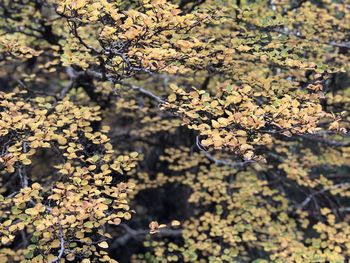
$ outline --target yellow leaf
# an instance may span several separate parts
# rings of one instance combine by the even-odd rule
[[[66,145],[68,141],[67,140],[66,138],[62,136],[58,136],[57,139],[58,143],[61,145]]]
[[[241,45],[237,47],[237,51],[238,50],[242,52],[245,52],[250,50],[252,48],[250,47],[245,45]]]
[[[238,93],[235,95],[231,95],[227,96],[226,100],[227,104],[228,105],[233,103],[234,104],[240,103],[242,100],[241,94],[240,96]]]
[[[92,222],[89,221],[84,223],[84,227],[89,228],[93,228],[94,227]]]
[[[135,158],[139,155],[138,154],[137,152],[131,152],[130,155],[130,157]]]
[[[107,242],[105,241],[102,242],[97,245],[102,248],[108,248],[109,246]]]
[[[75,9],[79,9],[85,6],[86,2],[86,0],[76,0],[72,2],[72,7]]]
[[[211,125],[212,123],[213,128],[218,128],[222,125],[218,124],[220,123],[215,120],[211,120]]]
[[[30,165],[31,164],[31,160],[26,158],[27,159],[25,159],[21,162],[25,165]]]
[[[175,94],[172,94],[168,96],[168,102],[172,102],[176,101],[176,97],[177,98]]]
[[[176,227],[176,226],[180,226],[180,222],[178,220],[174,220],[171,222],[171,226]]]
[[[75,258],[74,254],[71,253],[67,255],[66,258],[68,261],[73,261]]]
[[[76,234],[76,236],[79,240],[80,239],[84,238],[84,233],[82,231],[78,231]]]
[[[227,126],[229,122],[227,118],[222,118],[221,116],[218,120],[218,122],[222,125]]]

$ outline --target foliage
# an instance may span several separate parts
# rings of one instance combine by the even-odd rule
[[[350,2],[346,0],[299,1],[293,0],[256,1],[192,0],[138,0],[132,1],[110,0],[2,0],[0,4],[0,241],[0,262],[9,262],[189,262],[346,262],[350,259],[349,190],[349,169],[350,143],[348,139],[350,95],[349,69],[350,65]]]

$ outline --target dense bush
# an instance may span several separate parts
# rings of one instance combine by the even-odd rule
[[[1,0],[0,8],[0,262],[207,262],[347,262],[350,258],[350,182],[349,178],[350,150],[349,129],[350,83],[350,0],[180,0]]]

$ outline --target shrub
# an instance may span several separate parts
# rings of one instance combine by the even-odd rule
[[[349,190],[349,115],[350,21],[349,2],[345,0],[295,1],[151,0],[130,1],[107,0],[3,0],[0,4],[0,168],[0,262],[9,262],[173,262],[346,262],[350,259]]]

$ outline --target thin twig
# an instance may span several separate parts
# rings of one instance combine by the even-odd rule
[[[123,85],[129,87],[134,90],[139,92],[140,93],[144,94],[146,96],[155,100],[160,103],[165,103],[165,100],[164,100],[160,97],[156,95],[150,91],[143,88],[139,86],[134,85],[126,83],[123,83]]]
[[[57,216],[59,228],[60,250],[58,256],[54,259],[49,262],[50,263],[59,262],[60,260],[63,256],[65,249],[65,242],[63,234],[63,230],[62,226],[58,217]]]
[[[343,147],[350,146],[350,142],[342,142],[334,140],[333,140],[319,136],[314,135],[310,134],[305,134],[303,135],[299,135],[303,138],[309,140],[318,142],[323,143],[330,146],[339,147]]]
[[[116,248],[116,247],[125,245],[130,239],[135,239],[146,236],[146,235],[150,234],[150,233],[149,229],[143,229],[135,230],[124,224],[119,225],[124,229],[126,233],[122,236],[118,238],[112,243],[111,248]],[[161,237],[179,237],[183,234],[181,229],[160,229],[159,232],[154,236]]]
[[[216,158],[212,155],[206,150],[204,148],[200,143],[199,138],[199,134],[196,138],[196,144],[199,150],[201,150],[207,158],[214,162],[217,165],[223,165],[233,167],[233,168],[242,167],[246,166],[248,164],[256,162],[253,160],[249,160],[241,162],[235,162],[235,163],[228,160],[224,160],[218,159]]]
[[[339,188],[344,187],[350,187],[350,183],[341,183],[343,184],[338,184],[327,187],[319,191],[315,192],[311,194],[306,198],[304,200],[301,204],[297,206],[297,208],[302,209],[312,200],[315,196],[328,191],[330,190]]]

